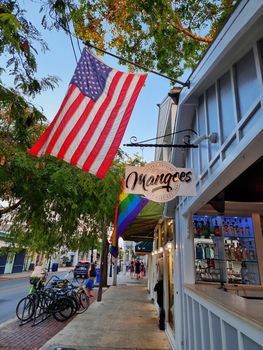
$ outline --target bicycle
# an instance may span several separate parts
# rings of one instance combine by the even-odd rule
[[[80,314],[87,310],[90,304],[89,298],[85,291],[85,287],[82,285],[72,283],[77,281],[76,277],[75,279],[72,269],[66,275],[67,278],[62,279],[55,275],[53,275],[46,283],[47,273],[40,277],[31,277],[30,282],[31,286],[28,295],[20,300],[16,308],[16,315],[22,324],[29,323],[33,318],[35,326],[37,318],[41,317],[45,319],[51,315],[58,321],[64,321],[70,318],[76,313]]]
[[[16,309],[16,315],[19,320],[23,322],[25,322],[31,319],[35,311],[35,308],[37,304],[37,293],[44,289],[44,283],[46,279],[47,275],[46,271],[41,277],[30,277],[30,283],[31,285],[29,289],[29,294],[18,302]]]
[[[30,289],[30,293],[19,301],[16,307],[16,315],[18,319],[22,322],[27,322],[31,320],[35,314],[36,310],[40,307],[42,310],[44,306],[43,299],[43,292],[45,296],[45,305],[48,306],[48,305],[51,301],[53,296],[53,292],[52,289],[47,289],[46,288],[45,293],[42,288],[37,290],[32,291],[31,287]]]
[[[60,321],[66,320],[74,314],[78,310],[72,299],[65,295],[65,293],[61,293],[56,292],[53,288],[45,288],[44,279],[34,278],[35,279],[30,278],[30,282],[32,285],[29,290],[29,294],[18,302],[16,309],[16,316],[21,322],[22,325],[44,314],[48,316],[52,314],[54,318]],[[53,275],[47,283],[47,286],[54,277],[59,278]]]
[[[65,292],[65,295],[69,296],[73,301],[75,303],[76,309],[76,313],[82,313],[87,310],[90,304],[90,301],[88,296],[85,291],[85,287],[83,285],[77,286],[72,283],[71,283],[66,279],[55,279],[57,280],[53,281],[52,286],[54,288],[61,288],[61,290]]]

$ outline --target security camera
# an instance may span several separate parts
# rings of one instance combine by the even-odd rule
[[[208,138],[211,144],[212,143],[217,143],[218,141],[218,134],[214,132],[215,133],[211,133]]]
[[[196,146],[197,145],[203,141],[203,140],[207,139],[207,136],[205,135],[201,136],[200,136],[195,139],[192,143],[192,144]]]

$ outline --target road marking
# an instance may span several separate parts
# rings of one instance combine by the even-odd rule
[[[6,289],[0,290],[0,294],[5,294],[10,291],[14,291],[21,288],[25,288],[28,287],[28,284],[26,284],[24,285],[15,287]]]

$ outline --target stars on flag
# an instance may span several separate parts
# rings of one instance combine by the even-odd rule
[[[83,55],[80,60],[77,68],[72,78],[71,83],[76,85],[85,95],[91,98],[95,101],[100,97],[104,90],[107,78],[112,68],[107,66],[103,62],[96,60],[93,56],[89,55]]]

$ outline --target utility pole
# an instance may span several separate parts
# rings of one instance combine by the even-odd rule
[[[108,258],[109,244],[107,238],[107,234],[106,217],[104,217],[104,226],[102,234],[102,249],[101,254],[100,273],[100,279],[98,291],[97,300],[99,303],[102,299],[102,289],[107,283],[107,270]]]
[[[92,245],[91,252],[91,263],[93,263],[93,249],[94,249]]]

